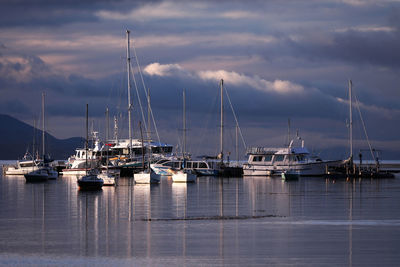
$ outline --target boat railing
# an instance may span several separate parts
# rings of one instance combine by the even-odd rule
[[[246,154],[273,154],[281,150],[281,148],[277,148],[261,147],[251,147],[246,150]]]

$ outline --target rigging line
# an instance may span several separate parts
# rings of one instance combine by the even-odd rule
[[[237,128],[238,127],[241,138],[242,141],[245,149],[247,148],[246,142],[245,141],[240,127],[238,121],[236,114],[233,108],[233,105],[232,104],[227,90],[226,87],[224,87],[226,95],[227,95],[228,101],[230,105],[232,112],[233,113],[236,124]]]
[[[139,74],[141,78],[142,83],[144,92],[145,92],[147,103],[150,103],[146,90],[146,86],[145,85],[144,80],[139,62],[136,52],[135,45],[134,47],[134,43],[132,40],[132,46],[134,54],[135,59],[137,64]],[[158,140],[159,143],[161,144],[161,143],[157,127],[154,117],[153,110],[152,112],[151,104],[149,107],[150,113],[155,130]],[[147,129],[146,130],[147,132]]]
[[[144,116],[143,107],[142,109],[141,99],[139,93],[138,87],[137,85],[135,76],[132,69],[132,65],[130,66],[131,68],[131,72],[135,87],[136,92],[138,99],[138,101],[142,117],[142,121],[146,121]],[[147,127],[145,123],[144,126],[146,133],[147,131]]]
[[[359,113],[359,114],[362,124],[366,138],[370,151],[372,158],[372,159],[376,161],[376,160],[373,153],[371,144],[369,140],[368,134],[367,133],[365,124],[363,119],[362,114],[360,110],[360,105],[356,94],[355,93],[354,89],[353,87],[353,92],[356,102],[357,109]]]

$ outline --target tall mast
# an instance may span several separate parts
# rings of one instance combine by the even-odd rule
[[[35,147],[36,143],[35,145],[36,141],[36,119],[34,118],[33,136],[33,140],[32,153],[32,159],[34,162],[35,158]]]
[[[88,132],[88,104],[86,104],[86,133],[85,150],[85,165],[86,174],[87,176],[88,163],[87,165],[88,156],[87,158],[88,150],[88,137],[89,139]]]
[[[291,140],[290,139],[290,118],[288,118],[288,142],[287,143],[289,147],[289,145]]]
[[[106,160],[107,170],[108,173],[109,157],[109,110],[107,106],[106,111],[106,143],[105,141],[107,148],[107,153],[106,158],[107,156]]]
[[[151,132],[150,129],[150,115],[151,111],[150,106],[150,88],[148,88],[147,93],[147,105],[148,109],[147,114],[148,115],[147,118],[148,122],[147,120],[147,137],[149,143],[150,141]]]
[[[353,81],[349,80],[349,112],[350,116],[349,129],[350,149],[350,159],[352,162],[353,158],[353,126],[352,109],[352,82]]]
[[[237,124],[236,123],[235,131],[236,129],[235,134],[236,139],[235,137],[235,139],[236,143],[235,141],[236,149],[236,164],[238,164],[239,160],[239,155],[238,140],[238,130],[239,128]]]
[[[142,128],[141,121],[139,121],[139,125],[141,137],[141,141],[142,145],[141,147],[142,155],[142,169],[144,172],[145,166],[145,157],[144,146],[143,133]]]
[[[185,88],[183,91],[183,158],[185,158],[186,150],[186,105],[185,92]]]
[[[45,161],[45,116],[44,112],[45,100],[45,94],[46,93],[42,92],[42,144],[43,160],[43,164]]]
[[[220,150],[221,162],[223,162],[223,134],[224,120],[223,99],[223,80],[222,78],[220,83],[221,97],[221,102],[220,119]]]
[[[132,136],[131,117],[132,104],[131,101],[131,94],[130,96],[131,89],[130,78],[131,68],[130,59],[131,61],[130,54],[130,36],[129,38],[130,31],[128,30],[126,31],[127,35],[127,73],[128,93],[128,117],[129,137],[129,154],[131,159],[132,157]]]

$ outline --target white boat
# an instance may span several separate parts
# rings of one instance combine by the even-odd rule
[[[3,173],[6,175],[24,175],[28,173],[39,169],[38,165],[42,162],[36,160],[28,159],[24,156],[24,160],[17,161],[16,165],[11,165],[3,166]]]
[[[140,184],[161,183],[160,182],[160,175],[159,175],[152,171],[142,171],[144,172],[135,173],[134,175],[134,179],[135,183]]]
[[[311,155],[307,148],[304,145],[304,141],[299,138],[296,140],[301,140],[301,146],[293,147],[294,140],[291,141],[289,147],[278,148],[260,147],[255,147],[247,149],[248,158],[248,162],[243,165],[243,172],[245,176],[258,176],[281,175],[282,172],[290,170],[294,171],[301,176],[320,176],[325,175],[328,166],[337,166],[341,164],[341,160],[326,161],[316,156]]]
[[[66,168],[68,169],[63,169],[61,173],[64,176],[80,176],[87,175],[85,174],[92,169],[89,168],[82,168],[70,169]]]
[[[98,137],[98,132],[93,131],[91,134],[91,137],[94,143],[93,148],[77,148],[75,151],[75,155],[70,156],[67,161],[67,167],[62,170],[62,174],[69,175],[82,175],[86,174],[86,169],[90,168],[99,167],[100,165],[102,146],[101,148],[101,143]]]
[[[151,165],[152,170],[156,173],[160,175],[167,176],[171,176],[172,174],[171,169],[178,169],[182,164],[183,160],[175,159],[163,159]],[[199,176],[215,176],[219,173],[218,172],[217,170],[212,168],[208,162],[206,161],[187,160],[185,169],[190,169]]]
[[[173,182],[179,182],[184,183],[195,182],[197,177],[195,173],[192,171],[188,169],[184,169],[180,170],[174,171],[173,170],[172,177]]]
[[[113,186],[117,184],[117,181],[118,177],[107,172],[102,172],[96,176],[100,177],[99,178],[103,179],[104,183],[103,185],[106,186]]]

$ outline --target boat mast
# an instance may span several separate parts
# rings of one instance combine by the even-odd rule
[[[238,161],[239,163],[239,155],[238,140],[238,129],[239,131],[238,127],[239,128],[237,124],[236,123],[235,131],[236,129],[235,133],[235,137],[236,153],[236,162],[237,166],[239,166]]]
[[[119,143],[118,138],[118,121],[117,116],[114,116],[114,138],[117,145]]]
[[[291,140],[290,139],[290,118],[288,118],[288,137],[287,135],[288,139],[288,143],[287,141],[288,147],[289,145]]]
[[[141,121],[139,121],[139,126],[141,135],[141,139],[142,147],[141,145],[142,157],[142,171],[146,170],[145,169],[145,165],[144,165],[145,163],[144,146],[143,133],[142,128]]]
[[[129,137],[129,155],[131,159],[132,157],[132,136],[131,117],[131,109],[132,111],[131,97],[130,93],[131,91],[130,76],[131,68],[130,59],[131,61],[130,54],[130,40],[129,36],[130,32],[129,30],[126,31],[127,35],[127,73],[128,93],[128,117]]]
[[[224,120],[223,101],[223,80],[222,78],[220,84],[221,98],[221,102],[220,119],[220,151],[221,163],[223,163],[223,131],[224,123],[223,125]]]
[[[147,114],[148,115],[147,118],[148,122],[147,120],[147,138],[150,143],[150,137],[151,133],[150,128],[151,127],[150,122],[150,111],[151,113],[150,106],[150,88],[148,88],[147,91],[147,105],[148,109]]]
[[[35,145],[36,139],[35,141],[36,137],[36,120],[34,117],[33,126],[34,124],[33,131],[33,139],[32,154],[32,159],[34,163],[35,157],[35,147],[36,143]]]
[[[352,165],[353,159],[353,126],[352,109],[352,82],[353,81],[349,80],[349,112],[350,116],[349,129],[350,149],[350,159]]]
[[[147,138],[149,154],[148,158],[150,159],[148,161],[149,165],[149,169],[150,171],[150,166],[152,158],[152,153],[151,140],[150,123],[150,114],[151,110],[150,105],[150,88],[148,88],[147,93],[147,98],[148,114],[147,122],[148,126],[147,127]]]
[[[44,112],[45,100],[45,94],[46,93],[42,92],[42,144],[43,160],[43,165],[45,162],[45,116]]]
[[[86,176],[88,173],[88,163],[87,165],[88,157],[87,158],[88,151],[88,137],[89,139],[88,132],[88,104],[86,104],[86,133],[85,150],[85,166]]]
[[[183,154],[183,159],[185,158],[186,152],[186,105],[185,92],[185,88],[183,91]]]
[[[106,165],[107,172],[108,174],[109,157],[109,110],[107,106],[106,111],[106,144],[107,148],[106,163],[107,167]]]

